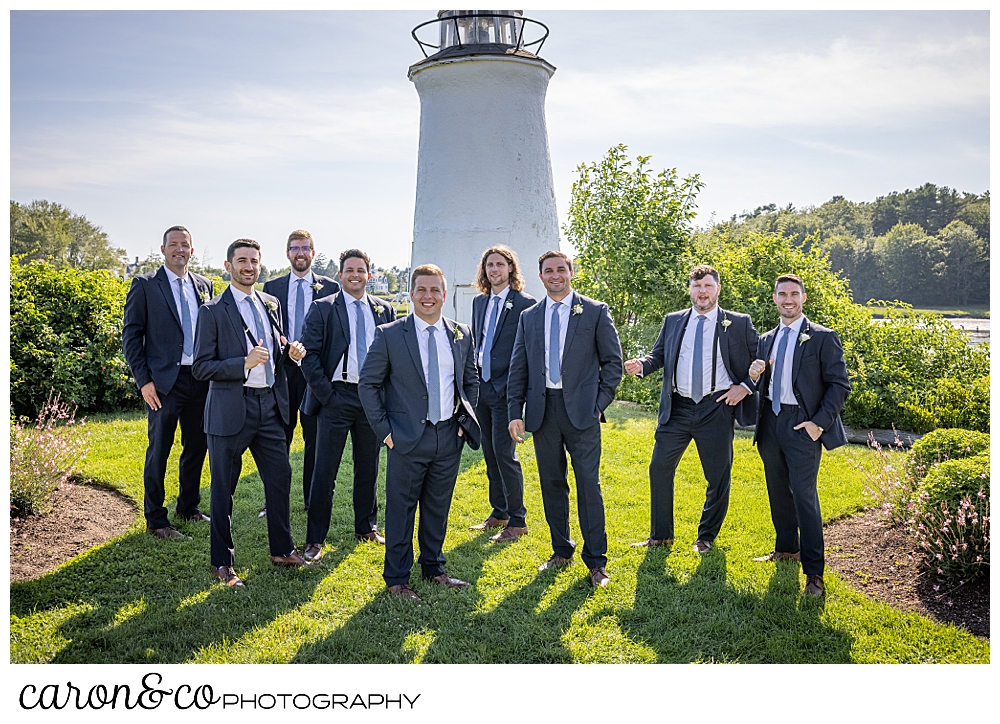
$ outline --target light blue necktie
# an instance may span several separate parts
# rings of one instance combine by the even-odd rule
[[[437,424],[440,420],[441,405],[440,400],[440,380],[439,375],[438,352],[435,335],[436,327],[430,325],[427,329],[428,335],[428,380],[427,384],[428,390],[428,419],[433,424]]]
[[[355,306],[356,322],[356,354],[359,374],[366,358],[367,350],[367,339],[366,320],[364,312],[365,300],[362,298],[354,302]]]
[[[295,321],[293,333],[294,341],[300,341],[305,312],[304,291],[304,287],[305,279],[300,277],[297,281],[297,286],[295,300]]]
[[[190,311],[185,294],[183,277],[177,280],[180,291],[180,307],[183,335],[183,351],[184,355],[191,356],[193,353],[193,332],[192,321]]]
[[[257,340],[266,340],[263,321],[255,304],[252,297],[247,296],[246,300],[249,305],[252,312],[255,323],[256,329]],[[273,386],[275,381],[274,374],[271,364],[270,358],[265,364],[265,373],[266,381],[268,386]],[[264,347],[267,348],[266,342],[262,342]]]
[[[561,362],[560,347],[561,325],[559,313],[559,308],[562,302],[555,302],[552,307],[550,326],[549,353],[549,379],[553,384],[557,384],[561,377]]]
[[[783,379],[783,365],[785,358],[789,336],[790,326],[785,326],[782,330],[781,338],[778,345],[778,350],[775,359],[772,381],[772,394],[771,405],[773,413],[777,416],[780,412],[781,406],[781,386]]]
[[[705,315],[699,315],[695,332],[692,371],[692,381],[691,386],[692,394],[692,398],[695,402],[699,402],[704,398],[703,385],[703,343]]]
[[[493,297],[492,310],[486,331],[486,335],[482,352],[483,361],[482,366],[482,381],[489,381],[491,377],[491,359],[490,352],[495,331],[495,327],[498,317],[500,297]]]

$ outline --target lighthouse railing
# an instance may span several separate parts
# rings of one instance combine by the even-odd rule
[[[445,47],[464,47],[483,43],[479,42],[469,42],[468,27],[459,23],[460,20],[481,19],[505,19],[512,20],[516,33],[512,43],[501,42],[502,33],[496,32],[496,44],[509,46],[520,49],[528,49],[537,46],[532,52],[537,56],[540,52],[542,47],[549,34],[549,29],[545,24],[535,20],[509,14],[477,13],[436,18],[420,24],[411,31],[411,35],[418,44],[425,58],[429,57],[427,48],[431,48],[437,51]],[[454,34],[454,43],[446,43],[442,40],[438,46],[434,44],[420,39],[417,34],[421,29],[436,24],[452,25]],[[524,32],[526,22],[538,27],[543,31],[543,36],[530,42],[524,42]],[[466,30],[466,42],[462,42],[462,30],[464,26]],[[493,28],[497,31],[501,30],[499,24],[495,20]],[[438,35],[444,39],[448,35],[443,32]]]

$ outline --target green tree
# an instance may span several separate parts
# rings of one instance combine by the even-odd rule
[[[59,204],[43,200],[37,200],[25,205],[10,201],[10,252],[26,260],[44,260],[57,267],[68,266],[88,270],[105,269],[120,273],[125,263],[125,251],[111,245],[104,232],[81,215],[77,215]]]
[[[912,303],[933,303],[936,293],[933,284],[941,271],[940,264],[941,259],[935,239],[929,236],[919,224],[912,223],[904,224],[900,223],[891,228],[886,235],[875,240],[876,254],[881,264],[881,299],[893,299],[906,300]]]
[[[961,221],[953,221],[938,233],[939,249],[944,261],[943,285],[949,295],[959,304],[967,304],[971,302],[989,301],[989,259],[988,246],[976,233],[972,227]]]

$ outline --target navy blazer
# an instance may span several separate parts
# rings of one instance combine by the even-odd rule
[[[269,279],[263,286],[263,292],[277,298],[281,306],[281,328],[285,333],[286,337],[291,341],[289,323],[287,304],[291,271],[289,273],[273,279]],[[332,295],[340,291],[341,287],[338,282],[328,277],[310,271],[311,279],[310,286],[319,282],[322,288],[318,291],[313,290],[313,301]]]
[[[520,314],[535,303],[535,299],[526,293],[509,289],[505,303],[499,313],[490,351],[483,352],[490,355],[491,376],[490,381],[499,396],[505,396],[510,362]],[[486,331],[486,313],[489,306],[490,294],[480,294],[474,298],[472,328],[478,362],[478,351],[483,342]]]
[[[825,429],[820,439],[826,449],[830,450],[847,443],[846,433],[839,415],[851,389],[841,342],[836,332],[804,319],[793,354],[792,375],[793,395],[809,420]],[[769,410],[769,402],[765,397],[770,382],[771,370],[770,358],[779,326],[761,336],[758,345],[757,358],[769,363],[758,381],[761,400],[759,415]]]
[[[623,360],[619,339],[607,305],[573,291],[568,298],[571,309],[563,353],[562,375],[563,393],[568,417],[575,428],[585,429],[598,420],[604,421],[603,412],[612,401],[623,374]],[[510,420],[524,419],[526,431],[535,432],[541,425],[545,410],[545,297],[520,315],[508,376],[508,411]]]
[[[122,335],[123,353],[138,387],[142,387],[152,381],[158,393],[169,394],[176,381],[183,352],[183,330],[180,316],[165,268],[161,266],[158,270],[137,276],[133,279],[125,301]],[[212,282],[205,277],[188,271],[195,288],[198,307],[213,297]]]
[[[244,367],[248,341],[245,324],[231,290],[228,286],[223,293],[200,308],[197,323],[192,374],[196,379],[209,381],[208,395],[205,404],[204,433],[225,436],[239,434],[245,422],[244,385],[248,374]],[[266,308],[271,328],[273,357],[275,361],[279,358],[282,348],[279,335],[275,329],[280,317],[280,302],[270,295],[256,292]],[[289,421],[289,398],[284,368],[278,368],[275,375],[274,392],[280,415],[286,425]]]
[[[311,304],[305,318],[301,341],[306,350],[306,355],[301,364],[301,369],[308,386],[300,408],[304,413],[314,415],[318,413],[321,406],[329,404],[333,396],[332,380],[341,380],[341,360],[348,350],[350,339],[350,326],[348,300],[353,304],[354,298],[339,292],[333,295],[318,299]],[[367,302],[372,309],[376,327],[394,321],[396,317],[395,308],[390,304],[365,294]]]
[[[400,320],[378,327],[361,372],[358,392],[368,420],[380,443],[391,434],[395,452],[405,454],[414,449],[423,433],[427,415],[428,395],[416,333],[415,321],[412,314]],[[475,364],[475,354],[471,328],[444,317],[444,325],[449,336],[454,361],[456,396],[459,402],[457,414],[467,416],[463,426],[466,442],[475,449],[479,444],[479,427],[475,412],[478,396],[479,379]]]
[[[724,310],[720,306],[714,336],[718,341],[719,357],[730,379],[736,384],[744,383],[752,393],[744,398],[736,407],[735,414],[736,421],[743,426],[755,425],[757,418],[757,401],[756,386],[749,374],[749,368],[755,358],[759,336],[748,314]],[[643,377],[663,368],[664,372],[658,415],[658,426],[666,425],[670,418],[675,381],[674,376],[684,333],[693,310],[689,308],[666,315],[657,340],[649,354],[639,360],[643,363]],[[725,389],[712,396],[717,398]]]

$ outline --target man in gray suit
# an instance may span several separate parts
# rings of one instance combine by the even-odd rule
[[[253,286],[260,274],[260,246],[254,239],[238,239],[229,245],[225,266],[232,276],[229,289],[199,309],[192,374],[196,379],[209,381],[204,428],[207,435],[212,482],[211,561],[213,575],[232,588],[244,586],[234,570],[234,545],[231,529],[233,495],[240,475],[243,453],[249,448],[257,465],[264,488],[271,562],[280,566],[303,566],[306,560],[295,550],[290,531],[289,500],[291,473],[283,425],[289,421],[289,401],[282,354],[287,341],[279,332],[280,305],[275,297],[256,292]],[[301,360],[306,353],[300,342],[289,344],[288,359]]]
[[[566,454],[570,454],[576,479],[579,517],[584,543],[581,557],[590,571],[590,584],[596,588],[608,585],[605,515],[599,479],[602,413],[611,402],[622,376],[622,351],[607,305],[577,294],[569,285],[573,274],[572,261],[563,252],[548,251],[539,258],[539,275],[547,292],[546,298],[521,314],[511,359],[508,381],[509,434],[517,443],[524,443],[523,432],[532,431],[545,513],[554,553],[539,571],[568,565],[576,545],[569,536],[569,495]]]
[[[444,569],[443,541],[464,442],[478,448],[480,431],[475,413],[479,385],[472,334],[468,326],[443,318],[441,312],[447,293],[445,277],[440,267],[425,263],[412,271],[410,292],[415,314],[377,328],[361,372],[358,393],[376,439],[388,445],[386,484],[385,527],[386,551],[383,576],[390,594],[412,600],[421,600],[409,584],[413,558],[413,530],[417,506],[421,507],[418,537],[422,577],[450,588],[464,588],[470,584],[449,576]]]

